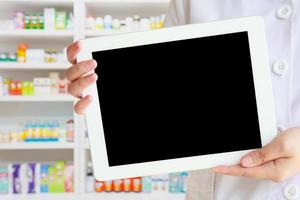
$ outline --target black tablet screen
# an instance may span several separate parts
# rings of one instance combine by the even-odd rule
[[[261,142],[250,54],[248,36],[247,32],[236,33],[148,45],[95,52],[93,52],[93,58],[99,63],[96,72],[99,77],[97,84],[104,131],[109,163],[110,167],[120,165],[179,158],[257,148],[261,147]]]

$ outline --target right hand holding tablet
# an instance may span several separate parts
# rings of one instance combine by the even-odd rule
[[[74,108],[75,112],[79,114],[84,114],[85,111],[87,107],[88,107],[92,100],[92,96],[88,95],[82,98],[82,94],[83,90],[92,84],[95,83],[98,77],[97,74],[93,73],[88,73],[90,72],[96,68],[97,64],[95,60],[90,60],[79,62],[77,64],[77,60],[76,58],[81,49],[81,45],[79,40],[70,45],[67,49],[67,55],[68,61],[73,65],[67,69],[66,74],[65,74],[68,81],[70,82],[68,86],[68,92],[73,96],[81,99],[75,104]]]

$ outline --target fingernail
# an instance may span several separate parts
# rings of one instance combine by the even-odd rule
[[[245,167],[248,167],[252,165],[253,161],[253,160],[251,156],[247,156],[245,157],[241,160],[241,164]]]
[[[77,50],[78,49],[82,48],[81,47],[81,41],[79,39],[76,43]]]
[[[75,46],[78,51],[81,47],[81,45],[80,41],[77,41]]]

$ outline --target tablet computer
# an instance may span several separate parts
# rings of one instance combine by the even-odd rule
[[[98,66],[95,71],[99,77],[97,83],[88,88],[84,93],[92,95],[94,100],[86,111],[86,118],[92,157],[96,180],[116,179],[171,172],[201,169],[223,164],[236,164],[242,156],[251,150],[261,147],[272,140],[276,133],[275,117],[263,18],[258,17],[244,18],[167,28],[159,30],[87,39],[82,41],[82,50],[78,58],[79,61],[91,59],[96,59]]]

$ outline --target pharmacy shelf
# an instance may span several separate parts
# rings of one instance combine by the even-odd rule
[[[53,31],[41,30],[0,30],[0,37],[22,37],[26,38],[30,37],[39,38],[62,38],[60,39],[68,38],[72,38],[74,34],[75,33],[71,30],[57,30]]]
[[[40,199],[47,200],[76,200],[80,199],[89,200],[97,200],[95,199],[104,200],[163,200],[184,200],[185,196],[184,194],[173,194],[155,193],[151,194],[135,193],[98,193],[86,194],[82,195],[82,198],[79,198],[73,194],[67,194],[63,193],[65,194],[48,194],[16,195],[0,195],[0,199],[3,200],[42,200]]]
[[[51,4],[60,5],[71,5],[73,4],[75,0],[0,0],[0,3],[7,3],[5,4],[10,3],[10,4],[25,3],[31,5],[50,5],[48,4],[53,5]]]
[[[49,150],[53,150],[70,149],[74,149],[74,143],[60,142],[32,142],[30,143],[0,143],[0,150]],[[0,198],[1,200],[1,195]]]
[[[69,95],[53,95],[51,96],[0,96],[0,102],[73,102],[77,100]]]
[[[112,30],[106,31],[84,31],[86,15],[102,16],[109,14],[117,18],[122,18],[135,15],[146,16],[158,16],[166,13],[170,0],[0,0],[0,6],[3,10],[0,20],[12,19],[13,13],[18,10],[29,12],[41,12],[45,8],[55,8],[59,10],[73,11],[74,17],[74,31],[18,30],[0,30],[0,35],[1,51],[15,52],[17,44],[27,42],[31,48],[46,48],[61,49],[65,47],[74,40],[82,39],[86,37],[103,36],[128,33],[128,31],[116,31]],[[185,195],[181,194],[155,193],[93,193],[89,194],[85,193],[86,182],[85,181],[88,150],[90,149],[89,144],[86,140],[83,125],[85,121],[83,116],[74,114],[75,143],[30,143],[0,144],[0,152],[5,156],[12,155],[11,160],[19,157],[19,151],[22,155],[22,161],[31,160],[31,153],[40,157],[45,155],[39,153],[40,150],[51,154],[54,152],[74,162],[74,184],[75,192],[72,194],[63,193],[59,194],[50,194],[0,195],[0,200],[88,200],[162,200],[183,200]],[[75,98],[65,95],[60,96],[0,96],[0,105],[5,107],[7,101],[10,105],[18,103],[12,117],[18,112],[19,106],[27,106],[35,112],[40,112],[40,107],[48,106],[47,110],[50,115],[64,115],[66,109],[71,109],[70,104],[76,102]],[[48,70],[55,70],[61,73],[71,65],[64,63],[43,64],[35,63],[0,63],[0,70],[1,76],[25,79],[32,77],[42,77],[46,76]],[[54,102],[59,107],[65,107],[61,112],[57,113],[57,109],[53,109],[53,105],[49,106],[48,102]],[[22,154],[22,150],[30,152],[30,154]],[[64,105],[69,102],[68,108]],[[24,78],[21,76],[24,72]],[[7,112],[10,112],[9,107]]]
[[[65,194],[36,194],[18,195],[19,194],[11,195],[1,195],[0,193],[0,199],[3,200],[78,200],[78,196],[75,196],[75,194],[69,194],[63,193]]]
[[[66,70],[69,66],[69,64],[67,63],[37,63],[39,62],[33,63],[27,63],[9,62],[0,62],[0,70]]]
[[[157,4],[166,4],[170,3],[170,0],[84,0],[85,3],[97,3],[102,4],[106,3],[127,4],[142,4],[146,3]]]
[[[92,193],[90,194],[86,194],[84,198],[86,200],[93,200],[97,199],[104,200],[183,200],[185,199],[185,195],[184,194],[180,194],[160,193]]]
[[[129,33],[134,31],[122,30],[102,30],[98,31],[92,30],[87,30],[84,32],[85,36],[85,37],[89,37],[104,36],[116,35],[120,34],[124,34]]]

